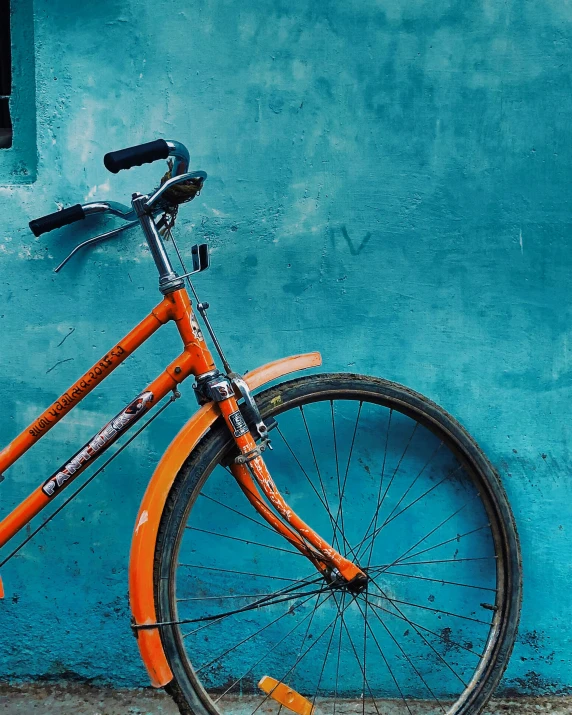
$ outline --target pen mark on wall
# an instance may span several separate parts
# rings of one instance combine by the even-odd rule
[[[61,341],[62,342],[58,343],[57,347],[60,347],[75,330],[76,329],[72,327],[68,333],[64,337]]]
[[[346,226],[342,225],[340,229],[344,238],[348,245],[351,256],[358,256],[367,245],[371,237],[371,232],[367,232],[360,244],[356,249],[354,243],[350,237],[347,230]]]
[[[46,374],[48,374],[61,364],[74,360],[74,358],[71,358],[63,360],[57,362],[53,367],[46,371]]]

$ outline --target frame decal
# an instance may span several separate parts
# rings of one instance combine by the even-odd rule
[[[117,440],[119,436],[137,421],[152,405],[154,398],[153,392],[147,391],[142,393],[115,417],[72,457],[70,461],[47,480],[41,489],[47,497],[53,497],[66,483],[69,479],[80,474],[94,456],[98,456]]]
[[[239,437],[249,432],[249,429],[240,410],[238,410],[228,415],[229,419],[232,425],[234,437]]]
[[[117,345],[108,353],[50,407],[41,416],[36,422],[31,425],[28,431],[31,436],[35,438],[41,437],[45,429],[50,427],[56,422],[83,397],[85,392],[89,391],[105,377],[108,370],[121,362],[126,351],[121,345]]]

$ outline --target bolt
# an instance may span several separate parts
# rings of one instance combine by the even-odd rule
[[[181,371],[181,367],[177,366],[174,370],[175,374],[180,374],[182,370]]]

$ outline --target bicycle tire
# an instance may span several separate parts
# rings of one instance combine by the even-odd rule
[[[263,417],[284,415],[292,409],[331,401],[333,414],[333,400],[360,401],[390,410],[388,433],[391,427],[391,414],[415,421],[447,445],[474,483],[479,498],[489,518],[495,551],[497,583],[495,609],[485,654],[469,685],[446,711],[448,715],[478,715],[494,692],[508,663],[517,633],[521,600],[521,566],[519,542],[513,515],[500,479],[485,455],[465,429],[443,409],[423,396],[401,385],[377,378],[345,373],[331,373],[305,377],[283,383],[261,392],[256,399]],[[154,568],[157,615],[159,622],[177,620],[176,580],[177,556],[191,509],[213,471],[231,452],[234,446],[225,426],[221,421],[212,428],[187,458],[174,483],[165,506],[158,534]],[[196,676],[178,626],[161,626],[161,638],[175,680],[165,687],[184,715],[218,715],[221,711],[214,704]],[[373,691],[371,700],[378,712]],[[229,489],[237,488],[231,479]],[[367,633],[363,635],[367,648]],[[340,653],[342,628],[340,624]]]

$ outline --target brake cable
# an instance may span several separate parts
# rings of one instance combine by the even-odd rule
[[[233,373],[214,331],[207,315],[207,311],[210,303],[201,301],[193,284],[189,276],[198,271],[188,271],[172,232],[178,212],[178,206],[170,206],[164,213],[157,225],[163,224],[161,228],[164,232],[162,235],[166,240],[170,240],[172,243],[183,271],[183,275],[181,277],[186,279],[188,285],[196,301],[196,307],[205,325],[223,365],[225,372],[228,374]]]

